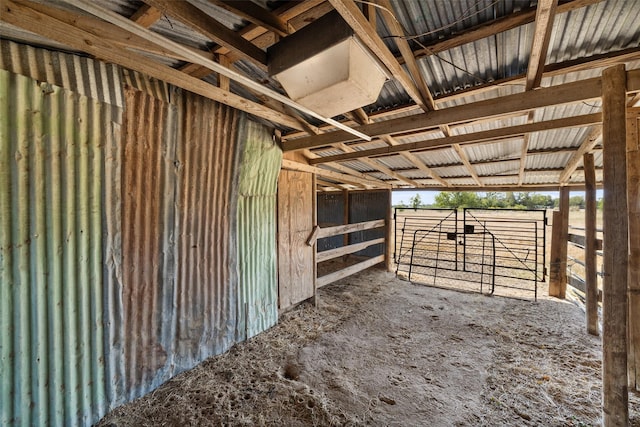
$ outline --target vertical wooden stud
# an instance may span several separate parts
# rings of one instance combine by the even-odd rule
[[[313,272],[312,276],[313,280],[313,293],[312,302],[317,309],[318,305],[317,284],[317,239],[313,245],[313,259],[312,263],[313,267]],[[312,223],[314,228],[318,226],[317,211],[317,201],[318,197],[317,188],[317,178],[316,174],[312,174],[312,184],[311,188],[312,194]]]
[[[628,299],[627,295],[628,277],[628,227],[626,161],[626,74],[624,65],[618,65],[605,69],[602,76],[603,106],[604,219],[604,233],[603,240],[604,262],[603,301],[603,425],[607,427],[620,426],[627,426],[629,421],[628,405],[627,352],[627,323]]]
[[[553,213],[551,257],[550,255],[549,295],[562,299],[564,299],[566,294],[567,276],[566,272],[567,262],[568,219],[569,209],[569,187],[562,187],[560,190],[560,198],[559,211],[554,211]]]
[[[597,273],[596,216],[596,181],[594,157],[592,153],[584,153],[583,159],[585,182],[585,271],[586,293],[586,309],[587,333],[594,335],[599,335],[598,310],[598,290]]]
[[[640,108],[629,108],[627,112],[627,190],[629,218],[629,246],[628,285],[629,296],[628,329],[628,369],[629,387],[636,390],[640,390],[640,132],[639,127],[640,123]]]
[[[393,191],[389,190],[387,191],[388,197],[388,205],[386,215],[386,219],[385,223],[386,229],[385,256],[385,262],[386,268],[388,272],[394,271],[393,252],[395,240],[393,221],[392,193]]]

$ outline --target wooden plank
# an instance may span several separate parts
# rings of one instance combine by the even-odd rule
[[[640,110],[629,108],[627,112],[626,144],[627,166],[629,233],[629,269],[628,273],[629,305],[628,321],[629,333],[629,355],[628,359],[629,387],[634,390],[640,390]]]
[[[372,240],[363,242],[349,245],[329,250],[322,251],[317,253],[317,262],[321,262],[338,257],[345,255],[354,253],[367,248],[371,246],[376,244],[380,244],[385,242],[385,238],[379,238]]]
[[[317,309],[318,305],[317,282],[317,244],[314,244],[312,251],[312,283],[313,293],[312,302]],[[314,173],[312,176],[312,195],[311,193],[312,201],[312,223],[314,230],[319,229],[318,223],[317,212],[317,194],[316,190],[317,186],[317,177]]]
[[[74,49],[86,52],[102,59],[148,75],[208,98],[271,121],[296,128],[300,128],[299,122],[281,113],[221,89],[169,67],[157,63],[140,55],[124,50],[113,44],[107,39],[82,30],[68,23],[51,17],[39,10],[46,7],[36,3],[21,0],[17,2],[6,0],[2,20],[6,22],[64,44]],[[73,19],[74,14],[69,13],[69,19]]]
[[[597,250],[602,250],[602,241],[597,239],[597,231],[596,216],[597,212],[596,197],[596,181],[594,157],[592,153],[585,153],[583,157],[585,184],[585,233],[583,245],[585,252],[586,312],[587,332],[593,335],[599,335],[598,307],[598,302],[597,298],[598,292],[597,267]]]
[[[556,12],[558,0],[539,0],[536,8],[535,27],[531,51],[529,59],[526,81],[526,90],[528,91],[540,86],[548,49],[553,28],[553,24]]]
[[[585,154],[591,151],[600,142],[602,135],[602,126],[594,126],[581,143],[577,151],[572,155],[560,176],[559,181],[562,184],[568,183],[572,175],[576,170],[578,166],[583,159]]]
[[[570,189],[567,187],[561,187],[559,195],[559,208],[561,220],[561,226],[559,232],[560,247],[559,248],[559,255],[561,263],[565,267],[560,269],[559,280],[559,294],[557,298],[564,299],[566,295],[567,277],[567,263],[568,241],[569,209]]]
[[[149,28],[163,16],[162,11],[161,11],[146,4],[144,4],[129,18],[134,22],[146,28]]]
[[[627,322],[628,300],[627,296],[628,276],[628,233],[626,155],[626,76],[624,64],[605,69],[602,76],[603,84],[603,126],[604,200],[604,239],[603,324],[603,426],[627,426],[629,421],[628,408],[627,351]]]
[[[452,146],[458,155],[463,164],[475,182],[478,186],[482,187],[483,185],[473,166],[471,164],[463,148],[458,144],[452,144]]]
[[[377,264],[384,262],[385,255],[380,255],[375,257],[348,267],[342,270],[317,278],[317,287],[319,288],[354,274],[364,270]]]
[[[344,190],[342,193],[343,201],[343,225],[348,225],[350,222],[350,199],[348,190]],[[343,236],[343,246],[349,246],[349,234],[345,233]]]
[[[342,234],[355,232],[378,228],[385,226],[385,222],[384,218],[379,220],[375,220],[351,224],[342,225],[330,227],[321,228],[319,232],[317,237],[318,239],[328,237],[330,237]]]
[[[238,0],[229,1],[227,0],[208,0],[210,1],[218,6],[235,14],[240,16],[248,21],[278,34],[281,36],[285,36],[289,34],[286,22],[276,15],[261,7],[257,4],[250,1]]]
[[[404,89],[412,100],[425,111],[429,110],[422,97],[411,78],[401,66],[363,14],[355,2],[351,0],[330,0],[330,2],[343,18],[352,28],[359,38],[379,60],[383,64],[388,68],[390,72],[396,80]]]
[[[382,183],[371,180],[364,179],[349,175],[335,172],[316,167],[293,161],[287,159],[283,159],[282,167],[283,169],[300,171],[314,173],[319,176],[325,177],[343,183],[358,185],[363,185],[369,187],[391,188],[393,187],[389,184]]]
[[[145,0],[145,3],[180,21],[209,38],[211,40],[220,45],[225,47],[258,65],[263,66],[267,65],[266,52],[256,46],[213,18],[206,14],[196,7],[185,1],[159,0]]]
[[[568,241],[577,245],[581,247],[586,247],[587,238],[586,235],[580,235],[569,233],[568,236]],[[602,240],[595,238],[593,243],[596,250],[602,250]],[[586,218],[586,212],[585,215]],[[595,184],[594,187],[595,189]],[[586,192],[586,187],[585,190]]]
[[[313,198],[315,194],[312,174],[293,171],[281,171],[278,181],[278,240],[279,306],[281,310],[285,309],[314,296],[315,265],[314,261],[315,247],[307,245],[307,240],[313,229]]]
[[[598,77],[551,87],[538,89],[535,96],[525,92],[476,102],[421,114],[402,117],[355,127],[355,130],[373,137],[379,137],[383,135],[419,131],[433,128],[446,124],[452,124],[515,113],[555,105],[565,104],[599,98],[601,91],[601,81]],[[284,145],[284,151],[324,146],[342,142],[358,141],[358,137],[344,131],[334,131],[288,141]]]
[[[574,275],[570,275],[568,279],[568,284],[573,287],[577,289],[586,294],[586,285],[585,281],[581,278]],[[602,291],[598,290],[594,299],[596,301],[596,305],[598,304],[597,303],[602,301]]]
[[[603,117],[600,113],[590,114],[527,124],[507,127],[465,134],[408,143],[398,145],[358,151],[354,153],[347,153],[310,159],[308,163],[313,164],[347,160],[360,157],[368,157],[395,154],[405,151],[409,152],[420,151],[447,146],[453,144],[474,143],[518,136],[528,133],[560,128],[581,127],[600,123]],[[430,113],[435,114],[442,110]],[[285,143],[285,152],[288,147]]]

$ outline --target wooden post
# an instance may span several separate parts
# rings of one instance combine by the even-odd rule
[[[628,287],[629,295],[628,330],[629,349],[628,359],[629,387],[636,390],[640,390],[640,129],[640,108],[630,108],[627,112],[627,190],[629,218],[629,246]]]
[[[629,421],[628,405],[627,352],[627,322],[628,300],[627,296],[628,276],[628,227],[626,161],[626,74],[624,65],[618,65],[605,69],[602,76],[603,109],[604,226],[603,246],[604,254],[603,311],[603,425],[607,427],[618,426],[627,426]]]
[[[564,299],[566,294],[567,278],[566,270],[567,264],[568,219],[569,209],[569,187],[561,187],[560,192],[560,198],[559,211],[554,211],[552,219],[552,241],[550,261],[549,290],[549,295],[562,299]]]
[[[343,202],[344,200],[343,207],[343,224],[345,225],[349,224],[349,191],[347,190],[343,190]],[[348,234],[344,234],[343,239],[343,246],[348,246],[349,244],[349,236]],[[344,260],[345,258],[345,261],[348,256],[349,255],[345,255]]]
[[[584,153],[583,159],[585,182],[585,271],[586,293],[586,307],[587,333],[594,335],[599,335],[598,312],[598,294],[596,241],[597,237],[596,230],[596,181],[594,157],[592,153]]]
[[[318,226],[317,211],[317,200],[318,196],[317,187],[317,178],[316,174],[312,174],[312,184],[311,188],[312,194],[312,222],[315,230]],[[313,268],[313,295],[312,302],[317,309],[318,305],[317,280],[317,241],[315,241],[313,247],[313,262],[312,260]]]
[[[390,272],[394,270],[393,261],[393,248],[395,243],[395,239],[393,223],[392,190],[387,190],[388,198],[388,204],[386,216],[386,224],[385,222],[386,230],[385,255],[385,261],[386,269]]]

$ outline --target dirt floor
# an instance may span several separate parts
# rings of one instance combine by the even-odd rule
[[[547,290],[543,287],[537,302],[458,292],[409,283],[379,269],[372,269],[319,290],[318,307],[305,303],[283,315],[277,326],[222,355],[208,359],[195,368],[176,377],[146,396],[114,410],[99,423],[103,426],[232,425],[324,426],[331,425],[458,426],[576,426],[598,425],[601,421],[601,350],[599,338],[586,335],[584,313],[575,303],[545,297]],[[631,413],[632,425],[640,425],[640,400],[632,395]]]

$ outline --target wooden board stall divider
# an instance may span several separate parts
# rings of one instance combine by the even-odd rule
[[[313,185],[313,174],[299,171],[281,170],[278,180],[278,286],[279,309],[283,310],[307,299],[315,296],[315,248],[306,243],[313,230],[315,205],[314,203],[315,193]]]
[[[628,108],[627,113],[627,136],[626,143],[627,165],[629,233],[629,251],[628,288],[629,292],[628,333],[628,357],[629,387],[636,390],[640,390],[640,108]]]
[[[388,224],[385,219],[350,224],[316,229],[312,232],[316,239],[335,236],[338,235],[384,227]],[[319,288],[326,285],[359,272],[374,265],[384,262],[387,256],[383,254],[350,266],[338,271],[316,278],[316,287]],[[357,252],[375,244],[385,243],[385,238],[379,238],[317,253],[316,258],[317,262],[323,261],[351,253]],[[315,243],[315,239],[310,238],[308,243]]]

